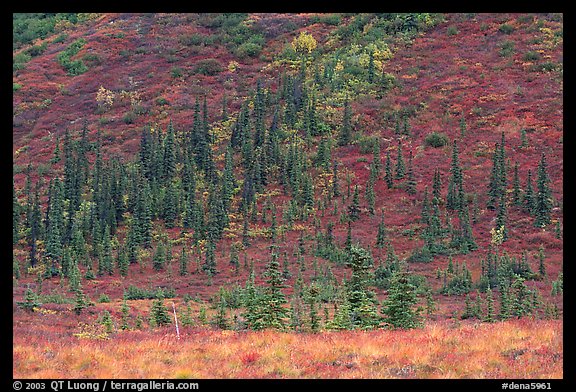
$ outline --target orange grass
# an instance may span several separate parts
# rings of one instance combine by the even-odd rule
[[[430,323],[421,329],[402,331],[381,330],[366,332],[341,331],[315,334],[300,334],[271,331],[253,332],[238,332],[203,329],[185,329],[179,341],[170,328],[153,331],[132,331],[112,333],[107,340],[82,339],[62,333],[43,335],[37,331],[28,333],[23,327],[14,335],[13,358],[13,378],[288,378],[528,378],[563,378],[563,341],[561,321],[515,320],[491,324],[442,322]]]

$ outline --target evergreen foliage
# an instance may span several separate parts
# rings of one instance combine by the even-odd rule
[[[158,295],[153,301],[150,311],[150,321],[156,326],[160,327],[171,323],[171,319],[168,310],[164,304],[162,295]]]
[[[407,272],[399,271],[392,276],[390,283],[390,288],[388,292],[388,296],[384,302],[382,311],[384,315],[384,320],[387,325],[394,329],[410,329],[422,326],[421,308],[414,308],[418,301],[414,285],[410,283]]]
[[[537,191],[535,198],[534,212],[535,216],[534,226],[539,227],[544,227],[551,223],[552,199],[550,185],[550,180],[547,171],[546,155],[543,153],[538,167],[537,178]]]
[[[376,304],[375,293],[369,289],[370,283],[373,278],[373,261],[372,257],[368,251],[355,245],[352,245],[348,254],[347,266],[350,268],[352,273],[350,278],[346,283],[347,300],[350,308],[350,319],[353,328],[368,329],[377,328],[380,323],[380,317],[377,313]]]

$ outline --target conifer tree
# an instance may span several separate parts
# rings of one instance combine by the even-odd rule
[[[170,119],[166,134],[163,141],[163,148],[164,146],[162,161],[162,169],[163,171],[162,176],[164,184],[169,184],[172,180],[175,174],[176,170],[176,154],[175,135],[173,125]]]
[[[375,75],[374,54],[374,50],[371,50],[369,53],[368,73],[368,82],[373,84]]]
[[[164,304],[162,295],[158,294],[156,298],[153,301],[150,311],[150,321],[156,326],[160,327],[171,323],[171,319],[169,315],[168,311]]]
[[[428,317],[431,317],[437,309],[436,303],[432,295],[432,291],[433,290],[429,289],[426,292],[426,313]]]
[[[544,227],[551,223],[552,198],[550,186],[550,180],[547,171],[547,166],[545,154],[542,153],[540,162],[538,167],[537,190],[535,198],[535,219],[534,226],[539,227]]]
[[[75,300],[73,308],[73,311],[78,315],[80,315],[82,311],[88,307],[89,305],[89,301],[85,295],[81,286],[79,286],[75,291]]]
[[[305,119],[305,126],[307,138],[308,140],[312,136],[318,136],[319,132],[318,125],[318,117],[316,111],[316,95],[312,94],[310,98],[306,108]]]
[[[392,167],[391,163],[390,152],[388,151],[386,156],[385,173],[385,174],[384,178],[387,185],[387,188],[390,189],[393,187],[393,182]]]
[[[474,305],[472,309],[473,309],[473,316],[474,318],[481,319],[483,314],[482,307],[482,298],[479,290],[476,290],[475,304]]]
[[[143,179],[143,191],[138,194],[136,209],[134,216],[135,229],[137,232],[137,236],[135,237],[138,241],[139,245],[142,245],[147,248],[151,247],[152,233],[152,225],[151,196],[150,198],[151,192],[150,186],[147,180]]]
[[[513,205],[518,207],[522,205],[520,183],[518,173],[518,162],[516,162],[514,168],[513,186],[512,199]]]
[[[466,121],[463,111],[460,118],[460,131],[461,137],[464,137],[466,135],[467,129]]]
[[[283,305],[288,302],[281,290],[285,287],[278,259],[278,254],[276,253],[275,246],[272,246],[271,257],[264,275],[266,278],[266,285],[262,302],[264,310],[262,317],[262,321],[264,328],[285,329],[285,319],[288,315],[287,309]]]
[[[320,328],[320,319],[318,315],[318,299],[319,289],[313,282],[308,288],[305,298],[308,303],[309,307],[309,324],[311,332],[318,332]]]
[[[254,330],[260,330],[264,328],[261,320],[262,316],[262,308],[261,304],[262,298],[255,285],[255,277],[253,268],[251,268],[249,276],[246,282],[244,290],[243,303],[245,310],[242,315],[246,322],[248,328]]]
[[[331,160],[331,156],[330,149],[327,138],[322,138],[319,143],[317,151],[315,160],[316,164],[328,171]]]
[[[492,291],[490,287],[489,288],[488,286],[486,299],[487,307],[486,315],[484,319],[485,322],[492,322],[496,321],[495,317],[494,300]]]
[[[510,318],[511,306],[510,293],[510,289],[509,285],[505,285],[500,287],[500,309],[498,315],[500,320],[504,321]]]
[[[206,244],[206,250],[205,261],[202,268],[209,276],[215,275],[217,271],[216,269],[215,252],[216,245],[210,238]]]
[[[400,117],[398,112],[396,112],[394,118],[395,116],[395,134],[396,136],[400,136],[401,134]]]
[[[294,294],[290,302],[290,319],[289,326],[293,331],[298,332],[302,332],[303,322],[303,307],[301,299],[298,295]]]
[[[99,269],[102,274],[106,272],[109,276],[113,274],[113,265],[112,256],[111,241],[110,230],[108,225],[106,225],[105,228],[101,244],[102,244],[102,252],[100,255],[99,265]]]
[[[462,207],[460,208],[459,215],[460,232],[459,235],[460,249],[463,253],[467,253],[469,251],[476,250],[478,246],[474,238],[470,221],[469,211],[468,207],[462,197],[460,203]]]
[[[460,318],[462,319],[466,319],[474,317],[474,311],[469,293],[467,293],[465,299],[465,307],[463,312]]]
[[[221,287],[219,294],[219,299],[215,306],[217,311],[214,317],[213,322],[217,327],[223,330],[229,329],[230,325],[227,314],[227,302],[224,296],[224,292]]]
[[[130,328],[129,320],[130,318],[130,309],[126,299],[125,297],[122,302],[121,311],[122,315],[121,320],[121,327],[120,325],[121,330],[129,330]]]
[[[175,182],[170,182],[166,188],[166,192],[164,197],[163,210],[163,217],[167,228],[172,228],[175,226],[178,215],[178,191]]]
[[[545,257],[544,249],[543,245],[540,245],[539,250],[538,256],[539,260],[539,273],[542,278],[545,278],[547,274],[546,270]]]
[[[410,136],[411,136],[411,127],[410,127],[408,115],[407,114],[403,116],[403,129],[402,131],[403,135]]]
[[[408,171],[406,185],[406,192],[411,195],[417,194],[416,193],[416,181],[414,177],[414,174],[412,160],[412,150],[410,150],[409,158],[408,163]]]
[[[352,313],[351,312],[350,305],[348,299],[343,290],[339,290],[337,297],[337,301],[335,304],[335,309],[333,318],[329,324],[329,328],[333,330],[349,330],[353,328],[351,317]]]
[[[224,170],[222,180],[222,197],[224,202],[224,206],[227,211],[229,209],[236,185],[236,181],[234,177],[233,166],[233,157],[232,148],[229,146],[226,151],[225,155],[225,159]]]
[[[424,192],[424,196],[422,204],[421,221],[423,223],[426,225],[430,225],[430,204],[428,196],[428,188],[426,187]]]
[[[369,329],[376,328],[380,322],[380,318],[377,313],[375,298],[375,293],[368,288],[373,278],[371,272],[373,265],[373,261],[372,257],[368,251],[358,246],[352,245],[348,253],[347,266],[351,268],[352,273],[350,279],[346,282],[347,294],[347,298],[350,305],[350,316],[353,328]]]
[[[186,250],[186,246],[183,246],[180,254],[179,261],[179,274],[180,276],[184,276],[188,275],[188,256]]]
[[[444,228],[442,227],[442,223],[440,219],[439,199],[434,197],[432,200],[432,213],[430,217],[429,231],[432,241],[442,236],[444,232]]]
[[[68,274],[69,286],[71,292],[74,292],[80,288],[81,282],[81,277],[80,270],[78,266],[78,263],[77,258],[72,258],[71,261]]]
[[[507,219],[507,209],[505,197],[505,193],[501,193],[500,198],[498,205],[498,210],[496,220],[496,229],[503,228],[503,241],[508,240]]]
[[[529,296],[529,291],[524,282],[523,278],[516,276],[511,286],[512,297],[512,307],[511,312],[513,317],[520,318],[531,313],[531,302]]]
[[[62,253],[63,214],[63,192],[61,183],[57,177],[53,182],[51,187],[52,189],[49,199],[49,208],[47,212],[47,229],[46,248],[45,253],[51,262],[51,274],[56,273],[56,265],[61,261]]]
[[[164,242],[160,239],[156,248],[153,258],[153,267],[155,271],[159,271],[163,270],[166,262],[166,254]]]
[[[450,210],[455,210],[459,211],[463,206],[460,205],[460,200],[459,193],[463,187],[463,183],[462,170],[460,166],[458,152],[458,146],[455,139],[453,142],[453,150],[451,166],[450,173],[451,171],[451,178],[448,187],[448,192],[446,202],[446,208]]]
[[[112,320],[112,316],[108,310],[104,310],[101,315],[100,318],[100,323],[105,327],[106,333],[112,333],[114,328],[114,324]]]
[[[397,154],[397,162],[395,170],[395,179],[400,179],[404,178],[405,174],[405,164],[403,159],[402,150],[402,145],[401,140],[398,141]]]
[[[127,252],[125,247],[122,247],[118,249],[117,254],[117,263],[119,272],[122,277],[126,277],[128,276],[128,272],[130,261],[129,262],[128,252]]]
[[[352,221],[355,221],[359,219],[360,212],[359,197],[358,185],[355,185],[354,192],[352,197],[352,201],[348,208],[349,219]]]
[[[254,126],[255,130],[254,135],[254,146],[258,147],[262,145],[264,141],[264,114],[265,110],[264,103],[264,94],[262,86],[262,80],[258,78],[257,83],[255,96],[253,101],[254,103]]]
[[[378,226],[377,236],[376,241],[376,246],[379,248],[383,248],[386,242],[386,229],[384,219],[384,209],[382,209],[381,212],[381,220]]]
[[[351,222],[349,219],[348,223],[347,236],[344,245],[344,249],[347,249],[345,250],[350,251],[352,246],[352,229]]]
[[[184,310],[181,314],[179,319],[183,327],[184,326],[192,326],[194,323],[191,306],[189,301],[185,301],[186,306]]]
[[[287,253],[285,252],[283,260],[283,264],[282,277],[285,281],[291,278],[292,275],[289,268],[288,257]]]
[[[433,188],[432,193],[433,197],[438,199],[439,200],[440,200],[441,194],[441,187],[442,185],[440,171],[437,167],[434,172],[433,181]]]
[[[534,215],[536,210],[536,197],[534,194],[532,183],[532,174],[530,168],[528,171],[526,188],[523,199],[523,206],[525,211],[531,215]]]
[[[388,296],[384,302],[382,311],[385,317],[384,320],[389,326],[395,329],[410,329],[420,327],[422,324],[420,309],[414,308],[417,302],[415,287],[409,281],[407,273],[400,271],[396,271],[392,276],[390,282],[390,287],[388,291]]]
[[[30,233],[27,240],[30,248],[29,254],[30,266],[32,267],[36,266],[37,262],[36,251],[37,253],[37,240],[42,238],[43,231],[41,213],[39,203],[39,195],[40,181],[36,183],[36,184],[32,201],[28,202],[27,225],[30,229]]]
[[[528,146],[528,142],[526,130],[525,128],[522,128],[520,137],[521,141],[520,148],[527,148]]]
[[[50,159],[50,163],[54,164],[58,163],[61,159],[60,152],[60,139],[58,135],[56,138],[55,148],[53,153],[53,157]]]
[[[17,302],[17,305],[25,310],[29,312],[34,312],[34,308],[38,308],[42,305],[39,301],[38,295],[28,286],[28,287],[25,293],[23,302]]]

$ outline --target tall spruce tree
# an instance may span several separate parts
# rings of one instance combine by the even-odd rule
[[[350,306],[350,317],[353,328],[368,329],[378,328],[380,321],[380,317],[377,312],[375,294],[369,287],[373,279],[372,270],[374,263],[371,255],[367,250],[353,244],[348,252],[347,265],[352,271],[350,279],[346,282],[347,294],[347,300]]]
[[[383,248],[386,242],[386,228],[384,220],[384,209],[382,209],[381,212],[381,220],[378,226],[376,242],[376,246],[379,248]]]
[[[494,303],[493,293],[490,287],[488,287],[487,292],[486,300],[487,306],[486,314],[484,318],[485,323],[486,322],[492,322],[496,321],[496,316],[495,312]]]
[[[546,157],[544,153],[542,153],[540,162],[538,167],[537,190],[535,198],[535,219],[534,226],[539,227],[544,227],[550,224],[551,222],[552,198],[550,186],[550,179],[547,172],[547,168]]]
[[[160,271],[164,269],[166,262],[166,254],[165,245],[163,240],[160,240],[157,245],[153,258],[153,267],[155,271]]]
[[[271,247],[270,260],[265,271],[266,285],[262,302],[264,312],[262,316],[262,321],[264,328],[284,329],[286,320],[288,316],[288,310],[284,306],[287,302],[282,290],[285,286],[284,281],[278,260],[278,256],[275,245]]]
[[[407,272],[401,271],[397,271],[392,276],[390,280],[390,287],[388,291],[388,296],[384,302],[382,311],[385,323],[394,329],[410,329],[422,326],[422,318],[420,309],[414,307],[418,301],[416,294],[416,287],[410,283]]]
[[[518,171],[518,162],[516,162],[514,167],[513,186],[512,198],[512,202],[514,206],[519,207],[522,205],[521,194],[520,183]]]
[[[400,179],[404,178],[406,170],[402,152],[402,144],[401,140],[398,140],[397,155],[397,162],[395,170],[395,179]]]
[[[503,321],[509,319],[511,314],[511,307],[512,305],[510,295],[510,285],[506,284],[499,287],[500,295],[500,309],[498,314],[498,318]]]
[[[153,301],[150,311],[150,320],[153,325],[160,327],[171,323],[171,319],[168,312],[168,309],[165,307],[162,295],[158,295]]]
[[[60,181],[57,177],[51,184],[51,192],[49,198],[49,208],[47,212],[46,246],[45,253],[51,263],[50,269],[52,274],[55,274],[57,270],[57,264],[61,261],[62,253],[62,247],[63,219],[63,189]]]
[[[503,228],[502,234],[503,236],[502,240],[504,241],[508,239],[508,235],[507,222],[508,218],[506,202],[505,193],[500,193],[500,199],[498,205],[498,210],[496,218],[496,229]]]
[[[393,187],[393,183],[392,166],[391,162],[390,153],[391,152],[387,151],[385,167],[385,174],[384,179],[387,185],[387,188],[390,189]]]
[[[170,184],[176,172],[176,148],[175,133],[171,119],[170,121],[163,142],[163,146],[162,169],[163,171],[162,176],[164,184]]]
[[[369,54],[368,71],[368,82],[373,84],[375,75],[374,54],[374,50],[370,50]]]
[[[453,140],[453,149],[451,167],[450,169],[451,175],[450,181],[448,187],[448,192],[446,202],[446,208],[450,210],[455,210],[459,211],[461,207],[460,202],[459,192],[463,187],[463,179],[462,170],[460,166],[459,160],[458,147],[456,140]]]
[[[536,197],[533,190],[532,181],[532,174],[530,168],[528,171],[526,189],[523,198],[523,207],[526,212],[531,215],[535,215],[536,207]]]
[[[410,150],[408,164],[408,171],[406,183],[406,192],[411,195],[417,194],[416,193],[416,179],[415,181],[413,166],[412,161],[413,157],[412,150]]]
[[[540,277],[544,278],[547,276],[545,260],[545,256],[544,249],[543,245],[540,245],[539,250],[538,256],[539,262],[539,269],[538,269]]]

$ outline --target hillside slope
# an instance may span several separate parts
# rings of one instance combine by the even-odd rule
[[[73,25],[60,23],[56,33],[14,50],[13,151],[15,198],[20,204],[18,237],[14,245],[14,335],[23,334],[24,325],[33,319],[42,324],[31,341],[41,342],[44,335],[62,334],[62,339],[100,339],[102,312],[109,311],[117,325],[105,338],[121,338],[122,300],[131,289],[130,310],[133,321],[138,315],[147,331],[154,292],[161,287],[180,312],[209,313],[203,323],[197,316],[194,328],[214,324],[224,307],[229,329],[246,329],[245,299],[253,270],[257,287],[268,288],[271,253],[276,255],[284,277],[285,307],[301,318],[300,332],[309,330],[313,306],[321,314],[320,330],[331,329],[353,275],[348,261],[347,237],[373,257],[370,285],[379,313],[391,294],[392,274],[398,269],[406,269],[420,305],[427,309],[426,324],[450,328],[485,320],[484,316],[465,317],[468,299],[486,301],[491,286],[500,311],[503,290],[526,290],[535,310],[523,317],[539,319],[561,318],[563,302],[557,291],[563,268],[563,15],[540,14],[94,14]],[[76,299],[62,270],[62,258],[51,256],[49,229],[33,239],[40,264],[31,266],[29,214],[32,209],[31,188],[38,186],[42,224],[49,228],[51,184],[56,177],[66,182],[65,137],[67,130],[76,146],[82,146],[81,132],[86,131],[91,175],[84,179],[74,219],[83,229],[89,256],[81,268],[83,291],[95,303],[80,315],[71,312]],[[197,192],[192,193],[207,227],[187,227],[187,167],[189,139],[201,124],[207,131],[214,181],[202,158],[193,167]],[[129,244],[131,222],[138,220],[140,195],[151,193],[151,246],[141,246],[125,277],[120,274],[117,260]],[[537,228],[535,213],[524,208],[529,171],[535,193],[542,156],[546,159],[550,193],[550,222]],[[151,144],[167,149],[173,128],[177,147],[173,178],[144,172],[145,133],[150,130]],[[214,244],[215,273],[205,272],[212,237],[210,223],[219,217],[212,207],[224,188],[228,162],[235,182],[220,237]],[[99,158],[108,176],[128,175],[112,205],[100,202]],[[494,166],[504,139],[505,186],[493,207],[489,195]],[[94,239],[112,227],[110,253],[115,261],[110,273],[102,272],[103,256]],[[466,207],[450,209],[455,150],[462,181],[461,199]],[[30,288],[40,296],[41,311],[27,313],[20,304]],[[116,206],[121,216],[96,218],[91,205]],[[176,192],[176,217],[172,227],[164,213],[171,191]],[[430,240],[431,226],[422,215],[426,202],[442,233]],[[259,126],[266,136],[277,131],[277,149],[257,142]],[[169,247],[169,260],[158,269],[154,265],[160,245]],[[249,142],[231,146],[245,120]],[[475,247],[461,243],[468,218]],[[494,231],[503,218],[508,238],[499,243]],[[187,274],[179,273],[182,250],[187,250]],[[18,348],[17,370],[26,362],[26,348]],[[435,172],[440,176],[438,199],[432,200]],[[404,178],[397,173],[400,153],[406,165]],[[347,123],[353,134],[348,142],[340,142]],[[380,173],[373,178],[376,150],[379,154]],[[389,185],[384,171],[389,156],[392,169]],[[384,221],[386,238],[377,244],[378,232]],[[77,250],[63,235],[62,248]],[[85,279],[89,271],[99,269],[94,279]],[[332,194],[336,182],[341,194]],[[63,208],[62,220],[71,215]],[[160,165],[169,161],[155,156]]]

